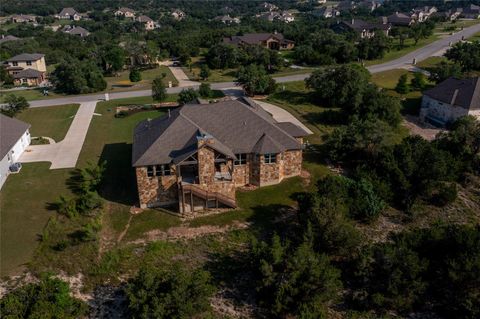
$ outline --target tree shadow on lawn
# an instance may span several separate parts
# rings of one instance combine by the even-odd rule
[[[131,206],[137,203],[137,196],[135,172],[131,165],[132,151],[132,144],[122,143],[105,144],[100,156],[99,163],[106,161],[106,168],[103,181],[99,193],[102,197],[109,201]]]

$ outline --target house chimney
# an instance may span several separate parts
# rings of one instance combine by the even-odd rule
[[[353,19],[352,17],[351,24],[354,25],[355,19],[354,21],[354,17]]]
[[[454,104],[458,95],[459,90],[457,89],[456,88],[452,97],[452,99],[450,103],[451,106],[454,106]]]
[[[171,116],[171,111],[172,110],[168,109],[168,118],[172,117]]]
[[[274,30],[274,34],[277,34],[277,30]]]

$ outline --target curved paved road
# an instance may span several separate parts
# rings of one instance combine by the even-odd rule
[[[384,63],[367,67],[371,73],[376,73],[404,67],[412,63],[414,57],[419,62],[432,56],[440,54],[447,49],[449,45],[460,41],[463,37],[467,38],[480,31],[480,24],[476,24],[452,35],[448,36],[418,49],[398,59]],[[30,101],[31,107],[38,107],[76,103],[81,103],[96,100],[103,100],[106,94],[94,94],[90,95],[72,96],[71,97]],[[109,93],[110,99],[118,99],[136,97],[151,96],[151,90],[143,90],[139,91],[134,91]],[[302,81],[310,75],[308,74],[300,74],[274,78],[279,83],[298,81]],[[226,90],[237,87],[234,82],[223,82],[221,83],[212,83],[211,86],[213,89]],[[186,87],[198,88],[198,84],[190,86],[176,87],[167,89],[167,93],[177,93]]]

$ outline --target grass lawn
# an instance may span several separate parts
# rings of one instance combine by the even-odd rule
[[[39,237],[49,218],[54,217],[56,213],[46,208],[47,203],[57,201],[59,194],[70,194],[65,181],[70,176],[71,170],[67,169],[55,170],[49,170],[50,163],[29,163],[23,165],[21,172],[9,176],[0,193],[0,210],[1,214],[0,223],[1,236],[0,245],[0,272],[1,276],[16,274],[20,273],[26,263],[30,261],[38,244]]]
[[[413,51],[431,43],[439,39],[438,35],[434,35],[426,39],[422,39],[418,41],[416,46],[413,39],[407,39],[404,44],[403,48],[394,49],[387,52],[383,58],[374,60],[365,61],[365,66],[367,66],[384,63],[401,57]],[[394,47],[398,46],[398,41],[395,41]]]
[[[393,89],[396,87],[399,77],[404,74],[408,74],[409,80],[414,76],[408,71],[404,69],[393,69],[395,70],[391,70],[374,74],[373,73],[371,78],[372,82],[383,88],[389,89]]]
[[[7,95],[12,94],[18,96],[22,96],[26,98],[28,100],[41,100],[61,97],[65,97],[66,95],[59,94],[52,92],[54,91],[49,91],[49,95],[44,97],[43,93],[43,89],[39,88],[33,88],[35,89],[13,90],[5,91],[0,91],[0,103],[4,103]]]
[[[480,32],[479,32],[475,34],[469,38],[468,39],[472,41],[480,41]]]
[[[303,81],[296,82],[284,83],[285,90],[270,95],[267,100],[287,110],[305,124],[314,134],[306,138],[311,144],[319,144],[323,141],[322,136],[330,132],[334,126],[332,123],[336,114],[338,114],[338,109],[321,107],[311,102],[315,99],[315,98],[312,92],[307,89]]]
[[[16,117],[21,120],[31,124],[30,132],[32,137],[36,137],[43,136],[52,138],[57,142],[61,141],[64,138],[77,111],[79,106],[78,104],[69,104],[67,105],[63,105],[39,108],[31,108],[17,115]]]
[[[142,81],[134,83],[129,81],[129,75],[130,71],[123,71],[119,73],[119,76],[113,77],[104,77],[107,82],[107,87],[106,91],[119,91],[142,90],[150,88],[153,80],[157,77],[159,77],[165,74],[164,82],[166,86],[170,80],[173,86],[178,85],[178,82],[171,72],[169,68],[165,66],[160,66],[153,69],[149,69],[141,71],[142,77]]]

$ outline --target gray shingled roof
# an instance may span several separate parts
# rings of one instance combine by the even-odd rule
[[[38,78],[42,76],[43,74],[44,73],[37,70],[29,68],[28,69],[24,69],[13,75],[13,78],[17,79],[28,78]]]
[[[66,16],[68,14],[70,16],[72,16],[79,13],[74,9],[75,8],[69,7],[67,8],[63,8],[61,12],[60,11],[59,16]]]
[[[304,137],[310,134],[300,127],[290,122],[278,122],[276,125],[289,134],[294,137]]]
[[[238,153],[269,152],[274,153],[286,150],[302,149],[302,145],[284,129],[285,125],[280,125],[260,107],[247,104],[245,100],[232,100],[209,104],[188,104],[171,112],[171,116],[165,116],[139,123],[134,131],[133,151],[132,162],[133,166],[140,166],[162,164],[182,161],[196,152],[198,138],[203,138],[206,134],[214,137],[214,149],[232,158]],[[305,131],[303,136],[309,135]]]
[[[11,118],[0,113],[0,158],[3,159],[4,157],[30,127],[30,124],[21,121],[14,118]]]
[[[29,54],[31,53],[24,53],[17,55],[7,60],[7,62],[11,62],[28,61],[34,61],[38,60],[43,57],[44,57],[44,54],[35,53]]]
[[[6,42],[13,41],[21,40],[21,39],[12,35],[7,35],[0,38],[0,44],[2,44]]]
[[[151,18],[145,15],[142,15],[138,17],[137,20],[138,21],[143,23],[153,21]]]
[[[63,32],[73,35],[77,35],[83,37],[85,37],[89,35],[90,33],[89,31],[82,27],[78,26],[65,26],[63,30]]]
[[[458,106],[470,110],[480,110],[480,77],[464,79],[458,79],[452,77],[442,82],[432,89],[426,90],[423,94],[441,102],[449,104],[453,103],[454,106]]]

